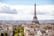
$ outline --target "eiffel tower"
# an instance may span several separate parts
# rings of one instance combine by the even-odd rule
[[[34,14],[32,23],[37,24],[39,24],[39,22],[36,15],[36,2],[34,5]]]

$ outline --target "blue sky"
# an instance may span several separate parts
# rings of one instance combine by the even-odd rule
[[[20,4],[23,5],[21,4],[26,5],[33,5],[35,2],[36,1],[36,4],[39,5],[43,5],[50,4],[50,5],[54,4],[54,0],[4,0],[0,0],[0,2],[9,4],[14,5]]]
[[[27,5],[34,4],[34,0],[1,0],[1,2],[13,5],[22,4],[20,5],[24,4],[22,5]]]
[[[0,20],[32,20],[33,19],[34,7],[35,6],[33,6],[36,1],[36,6],[37,4],[36,9],[38,20],[54,20],[54,0],[0,0]]]
[[[54,4],[54,0],[36,0],[37,5],[53,5]]]

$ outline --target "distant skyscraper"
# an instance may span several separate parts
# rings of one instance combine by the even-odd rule
[[[39,22],[36,15],[36,2],[34,5],[34,15],[32,23],[39,24]]]

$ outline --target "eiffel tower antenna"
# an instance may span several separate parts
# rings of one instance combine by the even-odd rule
[[[39,24],[39,22],[37,18],[36,11],[36,0],[35,0],[34,9],[34,14],[32,23]]]

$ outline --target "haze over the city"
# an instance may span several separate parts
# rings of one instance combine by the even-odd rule
[[[32,20],[33,19],[34,7],[35,0],[0,0],[0,20]],[[54,1],[53,3],[54,0],[36,0],[36,9],[38,20],[54,20]]]

